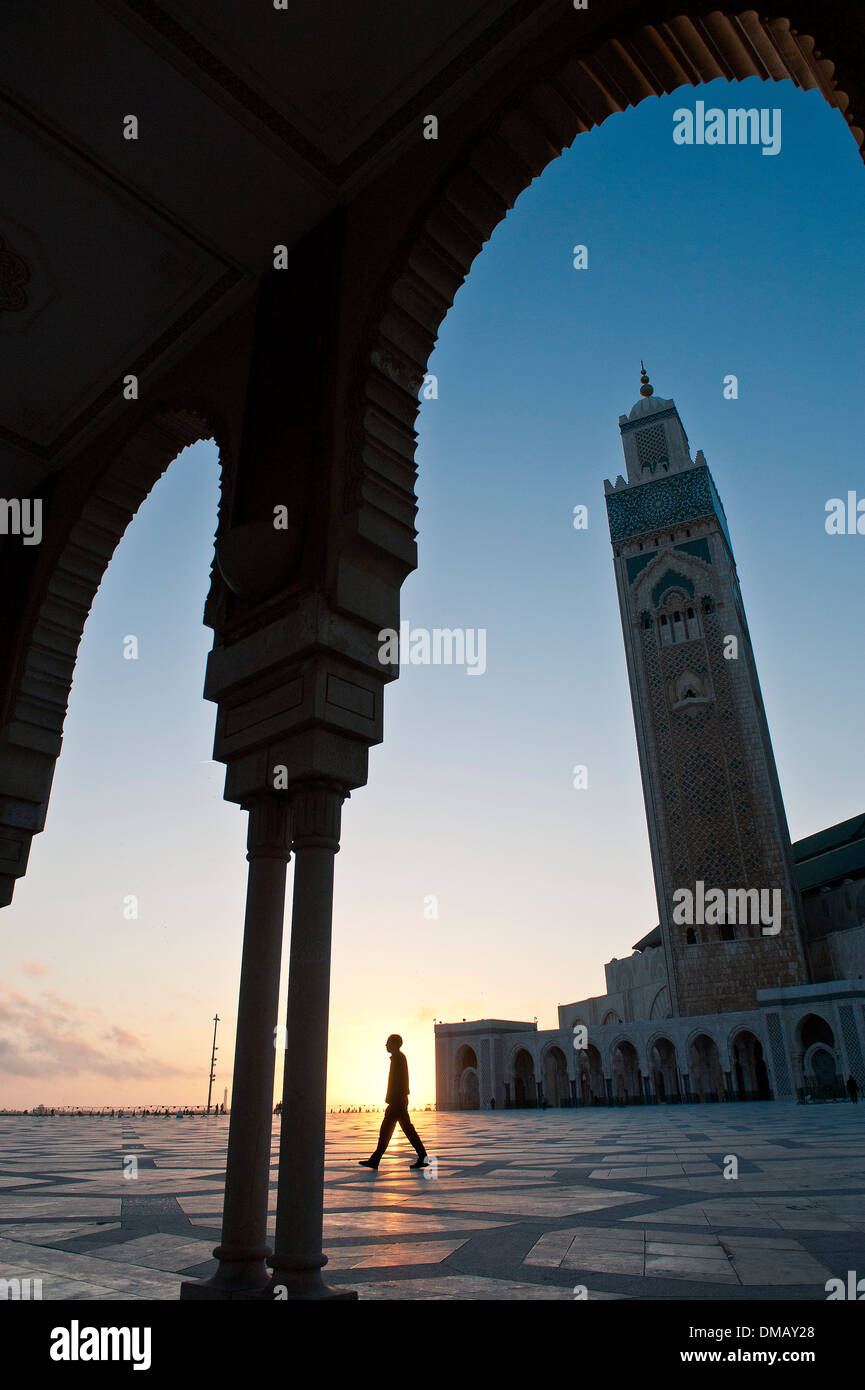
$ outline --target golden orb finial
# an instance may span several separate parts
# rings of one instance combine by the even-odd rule
[[[641,380],[640,393],[643,398],[650,398],[653,394],[653,388],[649,382],[648,373],[647,375],[642,359],[641,362]]]

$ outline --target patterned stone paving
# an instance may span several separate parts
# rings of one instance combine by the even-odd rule
[[[398,1134],[377,1174],[356,1166],[372,1149],[379,1116],[359,1114],[329,1116],[326,1180],[325,1242],[329,1283],[354,1287],[363,1299],[496,1300],[567,1299],[582,1285],[590,1299],[825,1299],[826,1279],[865,1269],[865,1105],[792,1106],[759,1103],[746,1105],[415,1115],[417,1126],[437,1164],[433,1178],[408,1169],[413,1152]],[[44,1300],[176,1300],[182,1278],[205,1277],[213,1271],[212,1246],[218,1243],[227,1119],[0,1117],[0,1278],[41,1278]],[[728,1155],[738,1160],[738,1178],[723,1177]],[[275,1209],[275,1121],[270,1225]],[[125,1177],[131,1155],[137,1159],[137,1176]]]

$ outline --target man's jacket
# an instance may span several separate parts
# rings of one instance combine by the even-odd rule
[[[392,1054],[390,1066],[386,1099],[385,1103],[406,1106],[409,1093],[409,1081],[407,1060],[402,1051],[398,1050]]]

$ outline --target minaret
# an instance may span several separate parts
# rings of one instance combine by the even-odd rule
[[[655,397],[643,364],[639,401],[619,420],[627,471],[605,490],[659,910],[673,1014],[690,1015],[755,1008],[757,989],[802,984],[808,979],[801,929],[801,912],[786,818],[725,513],[701,450],[692,461],[686,434],[674,402]],[[756,920],[757,893],[765,891],[760,906],[781,905],[780,917],[766,929]]]

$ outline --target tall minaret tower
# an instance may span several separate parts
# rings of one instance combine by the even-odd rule
[[[754,1008],[758,988],[799,985],[808,979],[800,926],[801,912],[786,818],[725,514],[701,450],[694,460],[674,401],[656,398],[643,368],[639,401],[619,420],[627,471],[605,490],[662,933],[674,1015],[702,1014]],[[769,902],[781,902],[780,929],[769,935],[753,919],[754,894],[738,893],[734,915],[703,905],[711,889],[732,890],[770,890]],[[695,909],[690,921],[686,896],[676,890],[690,890]]]

